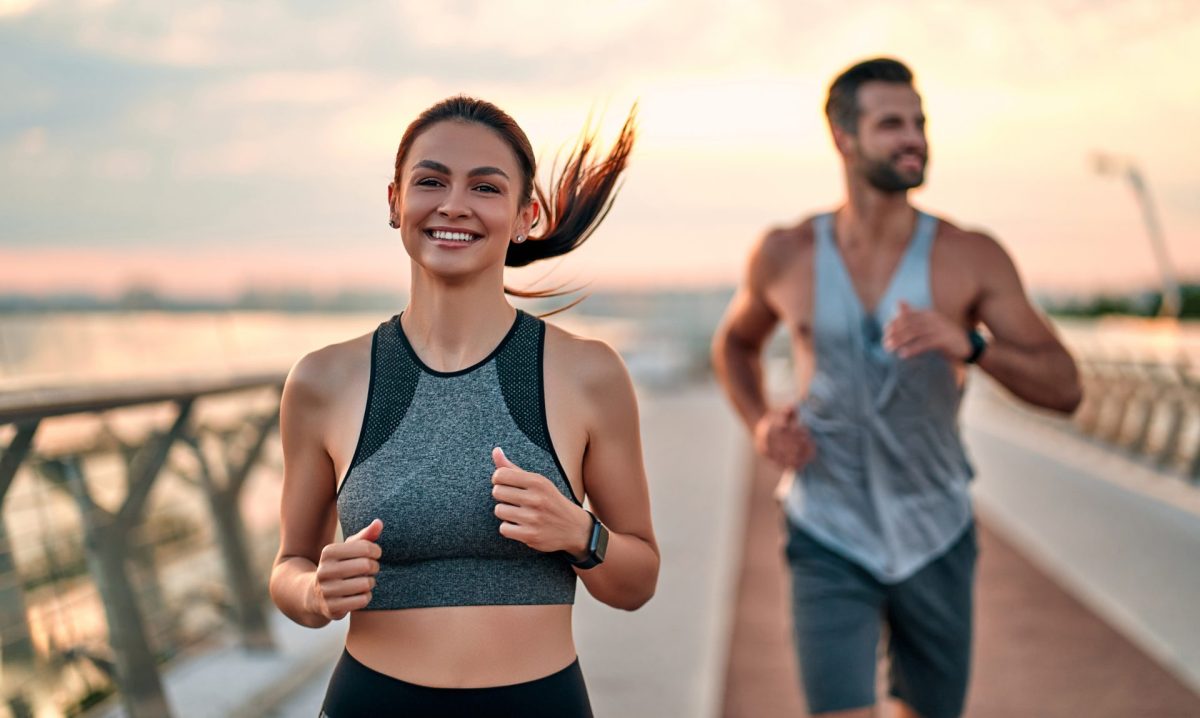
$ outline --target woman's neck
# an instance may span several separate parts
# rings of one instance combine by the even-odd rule
[[[502,281],[472,281],[454,284],[433,278],[414,268],[410,300],[402,318],[403,330],[410,343],[425,364],[438,371],[455,371],[470,366],[486,357],[502,340],[511,327],[515,317],[515,311],[504,295]]]

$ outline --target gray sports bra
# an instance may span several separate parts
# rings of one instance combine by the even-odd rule
[[[404,335],[398,315],[380,325],[373,335],[371,377],[364,420],[355,454],[338,494],[337,507],[344,536],[355,534],[377,517],[383,521],[380,568],[368,611],[438,606],[541,604],[569,604],[574,602],[576,575],[563,553],[542,553],[501,535],[491,492],[492,448],[499,445],[517,466],[548,477],[563,494],[579,504],[553,448],[546,420],[543,376],[544,322],[518,310],[513,326],[491,354],[473,366],[454,372],[440,372],[423,365]]]

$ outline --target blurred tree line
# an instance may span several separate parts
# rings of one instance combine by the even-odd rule
[[[296,288],[247,289],[235,297],[224,299],[182,298],[168,295],[151,286],[132,286],[116,297],[97,297],[86,293],[39,296],[0,293],[0,312],[109,311],[230,311],[333,312],[392,311],[403,307],[406,301],[403,293],[385,289],[358,289],[324,294]],[[585,299],[573,312],[584,315],[652,317],[670,326],[701,323],[715,324],[728,304],[734,287],[714,287],[689,289],[583,291],[550,300],[527,302],[536,311],[550,311],[577,298]],[[1109,315],[1154,316],[1159,312],[1163,297],[1157,290],[1065,296],[1040,296],[1037,301],[1050,315],[1085,318]],[[1181,285],[1181,319],[1200,319],[1200,281]]]
[[[1108,315],[1125,315],[1150,317],[1158,315],[1162,302],[1162,294],[1158,291],[1144,291],[1123,294],[1105,293],[1084,297],[1079,297],[1042,301],[1044,307],[1051,315],[1067,317],[1096,317]],[[1200,283],[1181,284],[1181,302],[1180,319],[1200,319]]]

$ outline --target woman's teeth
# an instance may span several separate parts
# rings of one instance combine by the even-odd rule
[[[428,233],[433,239],[443,241],[448,241],[467,242],[475,240],[478,236],[470,233],[462,232],[455,232],[439,230],[433,230]]]

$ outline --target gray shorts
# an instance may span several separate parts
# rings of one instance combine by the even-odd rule
[[[972,627],[972,588],[977,551],[974,523],[945,553],[904,581],[891,585],[881,583],[861,567],[829,549],[789,522],[786,554],[791,570],[795,638],[802,682],[810,712],[819,713],[865,707],[875,704],[877,651],[886,628],[889,663],[889,692],[927,718],[955,718],[963,712],[969,675]]]

